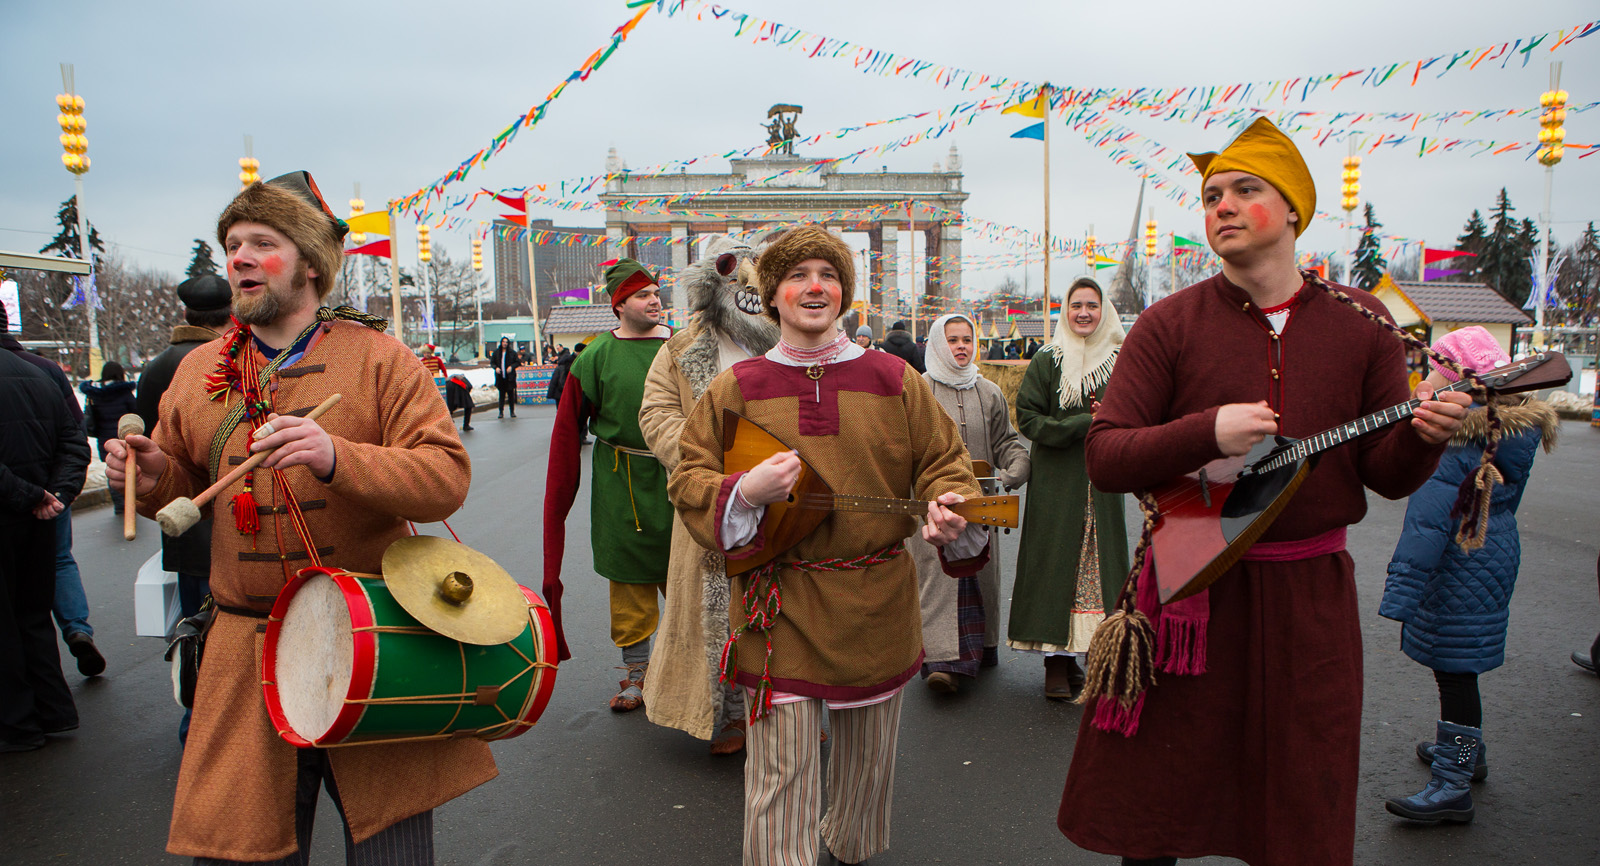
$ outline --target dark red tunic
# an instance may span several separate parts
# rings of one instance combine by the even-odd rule
[[[1207,673],[1199,676],[1159,675],[1132,739],[1082,723],[1057,820],[1063,834],[1085,849],[1137,858],[1229,856],[1257,866],[1347,864],[1353,859],[1363,655],[1351,558],[1342,552],[1298,562],[1242,562],[1211,586]],[[1279,414],[1283,435],[1301,438],[1401,402],[1409,397],[1401,342],[1314,286],[1305,286],[1278,340],[1246,293],[1219,275],[1175,293],[1143,313],[1128,336],[1087,440],[1088,473],[1098,489],[1125,493],[1148,488],[1221,457],[1214,435],[1217,406],[1268,400]],[[1389,498],[1405,497],[1429,477],[1444,446],[1429,446],[1405,423],[1327,452],[1263,540],[1301,540],[1359,521],[1366,512],[1364,486]],[[1344,289],[1365,306],[1386,315],[1382,304],[1360,290]]]

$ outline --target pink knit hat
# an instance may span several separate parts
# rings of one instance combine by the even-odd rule
[[[1482,326],[1471,326],[1448,333],[1436,340],[1432,346],[1434,350],[1476,373],[1482,373],[1508,364],[1511,360],[1501,348],[1495,338]],[[1446,379],[1454,383],[1459,377],[1452,371],[1444,368],[1430,359],[1430,365]]]

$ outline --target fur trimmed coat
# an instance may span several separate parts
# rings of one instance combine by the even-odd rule
[[[665,609],[654,642],[644,694],[647,717],[655,724],[682,730],[700,739],[712,739],[725,694],[718,681],[720,651],[729,634],[729,585],[723,554],[704,549],[689,533],[678,513],[674,512]],[[661,349],[647,374],[639,424],[647,445],[670,475],[681,460],[680,438],[685,423],[696,402],[722,370],[718,332],[697,321],[674,334]]]
[[[1436,472],[1409,500],[1402,533],[1391,561],[1379,614],[1402,623],[1401,646],[1406,655],[1433,670],[1454,673],[1482,673],[1503,665],[1511,599],[1520,566],[1520,538],[1516,516],[1539,446],[1552,450],[1559,430],[1559,417],[1548,403],[1532,399],[1521,404],[1499,406],[1502,435],[1494,462],[1504,477],[1492,493],[1485,545],[1468,553],[1453,542],[1457,521],[1450,516],[1461,483],[1478,464],[1488,440],[1487,411],[1475,405],[1439,462]]]

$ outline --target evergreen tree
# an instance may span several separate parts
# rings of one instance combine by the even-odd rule
[[[1456,275],[1456,279],[1465,282],[1477,282],[1481,276],[1482,266],[1482,255],[1488,241],[1487,228],[1479,212],[1476,208],[1464,228],[1464,232],[1456,241],[1455,249],[1475,253],[1476,257],[1460,257],[1448,260],[1451,268],[1461,270],[1461,274]]]
[[[1369,201],[1364,208],[1365,224],[1362,231],[1362,236],[1354,253],[1353,282],[1356,287],[1369,291],[1376,286],[1381,279],[1387,267],[1387,262],[1381,255],[1376,230],[1383,225],[1376,221],[1373,205]]]
[[[1590,222],[1578,241],[1567,250],[1567,258],[1557,280],[1556,291],[1558,298],[1555,306],[1563,312],[1547,321],[1561,320],[1569,324],[1586,325],[1594,323],[1597,311],[1597,302],[1600,298],[1600,234],[1596,230],[1594,223]]]
[[[1527,257],[1532,248],[1524,250],[1524,229],[1510,213],[1516,209],[1510,204],[1506,190],[1502,187],[1491,215],[1492,228],[1483,250],[1477,258],[1481,280],[1496,290],[1509,301],[1519,308],[1526,299],[1531,287],[1531,271]]]
[[[57,218],[60,227],[56,236],[46,245],[39,250],[40,254],[54,254],[69,258],[81,259],[76,195],[62,202]],[[97,229],[89,223],[90,245],[94,256],[97,260],[104,255],[105,250]]]
[[[214,261],[212,249],[204,239],[196,239],[191,260],[185,273],[186,278],[193,278],[201,276],[218,274],[219,270]]]

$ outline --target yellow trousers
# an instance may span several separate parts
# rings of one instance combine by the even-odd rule
[[[666,583],[628,583],[608,581],[610,588],[611,635],[615,645],[619,647],[627,647],[648,639],[657,629],[659,621],[659,606],[657,595],[664,597],[666,592]]]

